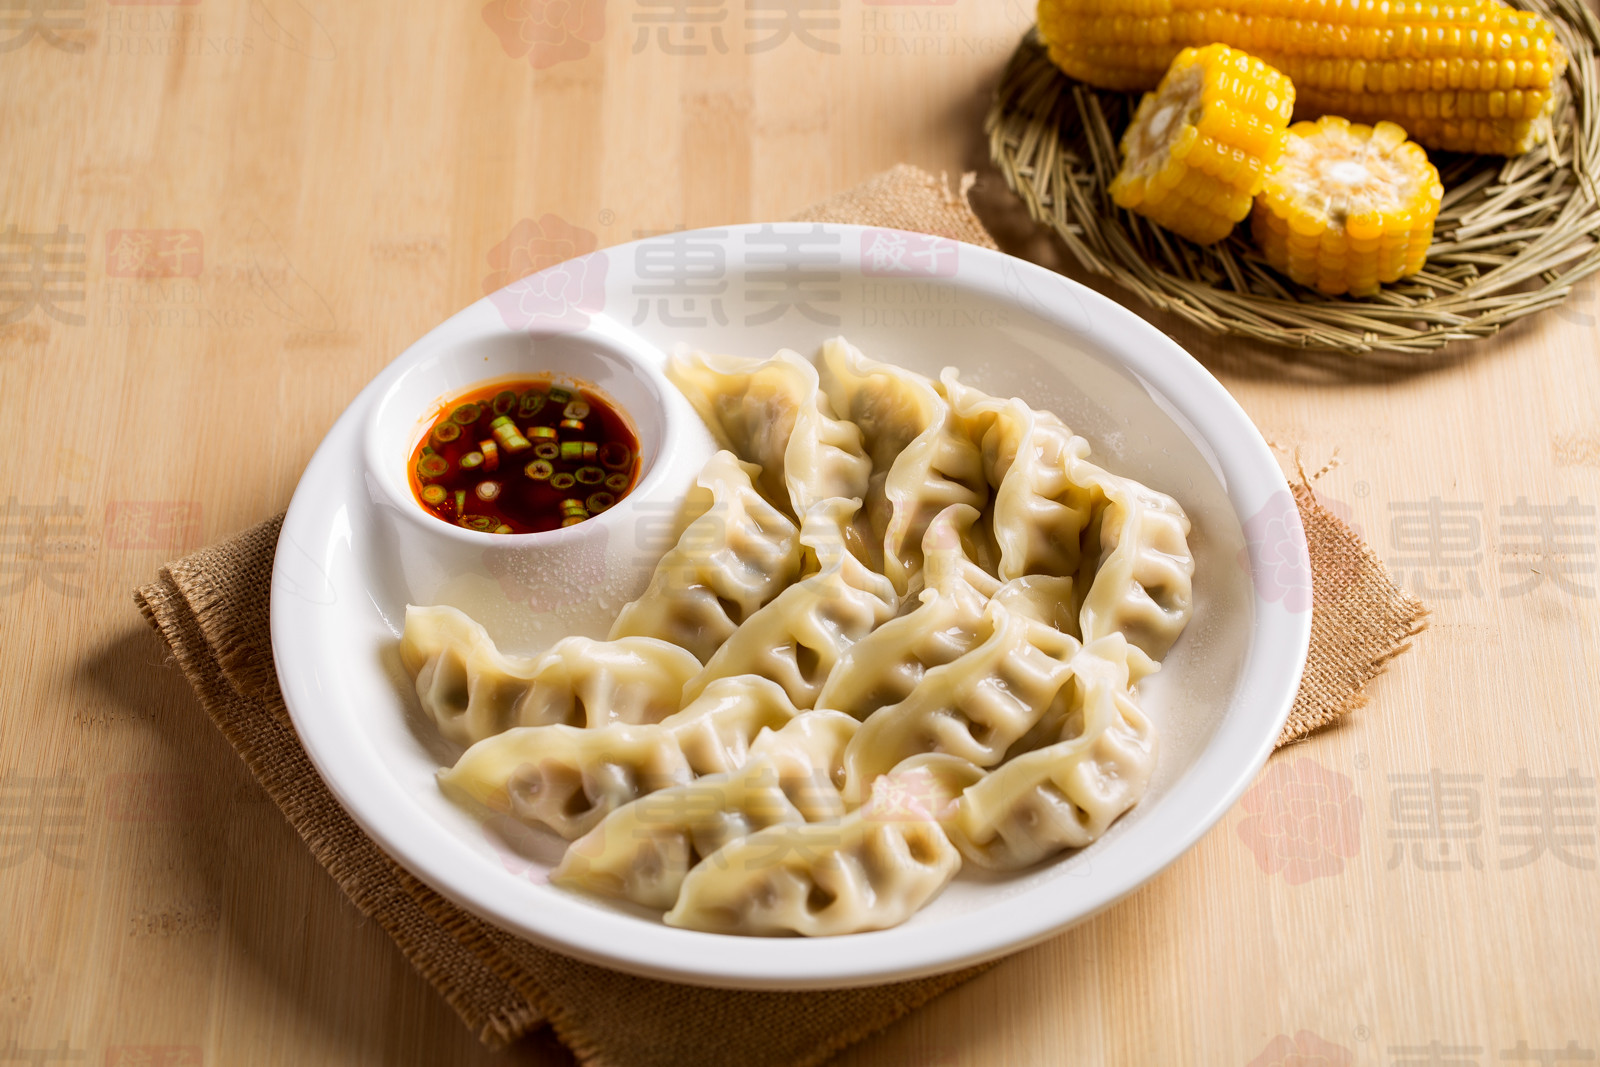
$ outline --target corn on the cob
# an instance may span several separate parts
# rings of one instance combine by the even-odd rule
[[[1252,232],[1267,262],[1296,281],[1328,294],[1370,295],[1379,285],[1420,271],[1430,242],[1443,191],[1437,172],[1420,146],[1407,140],[1403,128],[1385,121],[1371,127],[1328,115],[1318,121],[1298,123],[1289,128],[1287,144],[1278,164],[1268,175],[1253,208]]]
[[[1156,91],[1145,95],[1122,141],[1123,165],[1109,189],[1115,202],[1199,244],[1222,240],[1250,211],[1253,198],[1283,150],[1294,99],[1294,87],[1283,75],[1256,58],[1216,43],[1201,49],[1186,49],[1178,55]]]
[[[1494,0],[1457,0],[1451,4],[1417,0],[1039,0],[1039,29],[1055,63],[1068,74],[1097,87],[1122,90],[1149,90],[1182,48],[1220,42],[1259,57],[1295,82],[1302,119],[1335,113],[1363,123],[1387,120],[1403,123],[1415,140],[1432,148],[1513,155],[1526,151],[1548,136],[1555,91],[1568,60],[1548,23],[1536,14],[1513,10]]]

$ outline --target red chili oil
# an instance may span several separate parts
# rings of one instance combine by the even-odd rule
[[[639,468],[638,440],[624,415],[591,389],[532,378],[484,385],[440,401],[440,412],[410,458],[410,485],[419,505],[442,521],[481,532],[515,534],[542,532],[572,525],[612,507],[634,487]]]

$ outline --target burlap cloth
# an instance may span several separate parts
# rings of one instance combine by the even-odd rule
[[[784,993],[713,990],[638,978],[573,960],[523,941],[455,907],[402,869],[363,833],[334,799],[298,742],[275,679],[268,626],[269,587],[281,516],[163,568],[158,581],[136,592],[137,602],[193,685],[205,709],[311,849],[358,908],[382,925],[411,962],[487,1045],[502,1046],[546,1024],[583,1064],[612,1067],[660,1064],[731,1065],[806,1065],[819,1063],[984,968],[879,987],[837,991]],[[1360,705],[1361,691],[1422,627],[1424,607],[1395,587],[1380,562],[1344,522],[1319,505],[1303,475],[1295,493],[1310,546],[1314,595],[1311,657],[1281,744],[1297,739]],[[928,232],[994,247],[965,200],[929,174],[903,165],[803,213],[804,220],[854,222]]]

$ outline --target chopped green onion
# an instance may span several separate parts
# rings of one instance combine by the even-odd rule
[[[537,414],[545,405],[547,399],[545,395],[535,390],[528,390],[521,398],[518,410],[518,416],[524,420]]]
[[[575,498],[568,498],[561,501],[560,508],[563,514],[581,514],[586,513],[584,502]]]
[[[469,426],[476,422],[481,416],[481,406],[472,402],[468,402],[459,406],[452,412],[451,420],[462,426]]]
[[[576,480],[580,483],[586,485],[599,485],[605,478],[604,472],[601,468],[593,466],[585,466],[578,469],[575,473]]]
[[[596,444],[592,442],[565,441],[560,444],[560,456],[565,461],[579,462],[592,460],[596,458],[597,448]]]
[[[457,489],[454,494],[455,498],[455,509],[458,515],[464,514],[466,503],[466,491],[463,489]]]
[[[483,469],[490,472],[498,469],[499,451],[494,441],[486,440],[479,443],[479,448],[483,455]]]
[[[545,441],[534,446],[534,455],[540,459],[549,460],[554,460],[560,457],[560,447],[556,442]]]
[[[434,443],[441,446],[459,439],[461,432],[461,425],[453,421],[442,423],[434,428],[432,435]]]
[[[627,490],[631,479],[629,475],[624,473],[618,473],[610,475],[606,478],[604,483],[607,489],[615,493],[623,492]]]
[[[521,433],[509,417],[501,416],[491,422],[491,429],[495,437],[508,453],[517,453],[526,450],[531,447],[531,442],[525,437]]]
[[[552,387],[549,392],[549,399],[557,403],[565,404],[574,399],[574,395],[571,391],[561,387]]]
[[[573,400],[564,407],[563,412],[564,418],[582,420],[590,414],[590,405],[580,400]]]
[[[573,526],[585,521],[588,516],[578,516],[576,515],[565,518],[562,523],[562,528]]]
[[[464,455],[459,459],[459,463],[462,468],[468,470],[478,468],[484,461],[484,456],[481,452],[473,451]]]
[[[436,454],[436,450],[429,444],[424,444],[421,449],[421,455],[426,456]]]
[[[570,474],[564,472],[553,475],[549,480],[550,485],[557,490],[564,490],[569,488],[574,485],[576,481],[574,477]]]
[[[421,477],[428,478],[439,478],[449,472],[449,463],[441,456],[435,454],[422,457],[418,464],[418,472]]]
[[[541,481],[550,479],[554,471],[552,463],[545,459],[537,459],[526,465],[524,471],[529,478]]]
[[[624,470],[631,465],[633,458],[633,453],[627,446],[614,442],[610,442],[601,447],[599,451],[599,458],[601,463],[611,470]]]
[[[558,435],[556,428],[548,426],[535,426],[529,428],[526,435],[535,441],[542,440],[555,440]]]
[[[485,515],[464,515],[458,521],[460,526],[480,532],[489,532],[498,524],[497,520]]]
[[[494,415],[501,416],[508,414],[518,403],[518,397],[514,391],[507,390],[496,394],[491,403],[491,409]]]
[[[512,527],[503,523],[491,531],[496,534],[511,534],[515,532]]]
[[[615,497],[607,492],[602,491],[591,494],[584,503],[590,512],[600,512],[608,509],[614,505],[616,501]]]
[[[496,481],[490,480],[479,483],[475,488],[475,495],[484,502],[491,502],[499,497],[501,490],[501,484]]]
[[[561,429],[577,432],[582,432],[584,429],[584,421],[572,418],[567,418],[560,421],[559,425]]]
[[[432,507],[442,504],[447,497],[447,491],[441,486],[434,484],[426,487],[422,490],[421,497],[424,502]]]

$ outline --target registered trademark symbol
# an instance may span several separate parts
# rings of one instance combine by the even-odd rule
[[[1365,480],[1357,482],[1354,486],[1354,493],[1357,498],[1366,498],[1370,493],[1370,486]]]
[[[598,217],[599,222],[603,225],[609,226],[615,221],[615,214],[610,208],[600,210]]]
[[[1357,753],[1354,758],[1354,766],[1359,770],[1366,770],[1370,764],[1370,760],[1367,754],[1363,753]]]
[[[1354,1027],[1352,1032],[1355,1039],[1363,1042],[1369,1039],[1370,1035],[1370,1030],[1365,1024],[1359,1024]]]

